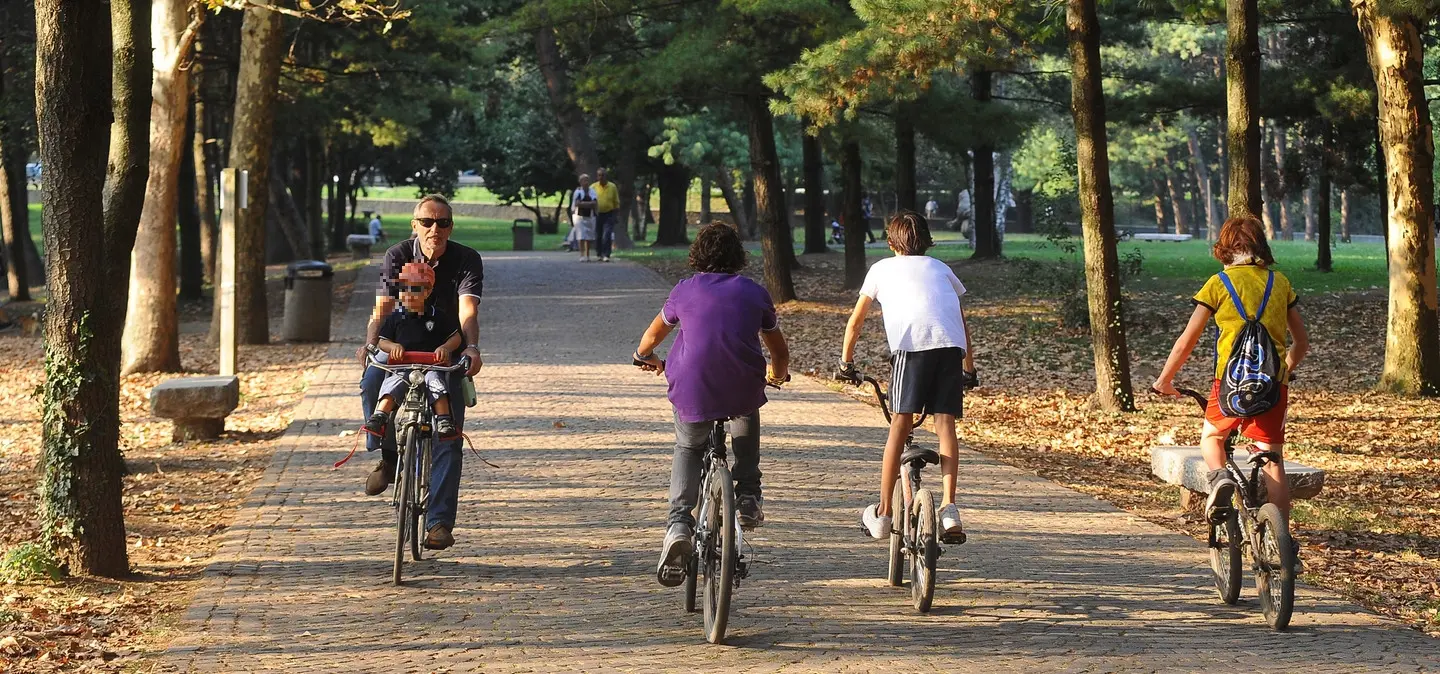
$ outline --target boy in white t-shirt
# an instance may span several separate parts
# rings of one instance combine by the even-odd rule
[[[887,239],[895,257],[879,261],[869,269],[845,333],[841,359],[841,377],[854,378],[853,355],[871,302],[880,302],[892,358],[892,376],[889,391],[892,421],[882,465],[879,503],[867,506],[861,516],[864,527],[876,540],[888,537],[892,529],[891,497],[899,473],[902,448],[912,432],[915,414],[927,413],[934,419],[943,476],[943,501],[939,515],[946,538],[964,532],[954,499],[958,466],[958,442],[955,429],[955,418],[962,416],[964,388],[975,385],[975,365],[960,298],[967,291],[947,264],[923,254],[933,244],[925,218],[911,211],[900,211],[886,226]]]

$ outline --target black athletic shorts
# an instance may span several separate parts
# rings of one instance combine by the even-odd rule
[[[958,418],[962,417],[964,388],[963,371],[964,350],[957,347],[912,352],[900,351],[894,353],[891,358],[892,374],[889,396],[892,412],[905,413],[951,414]]]

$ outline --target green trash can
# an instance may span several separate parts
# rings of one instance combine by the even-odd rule
[[[512,224],[512,249],[515,251],[532,251],[534,248],[534,224],[533,220],[526,218],[515,219]]]

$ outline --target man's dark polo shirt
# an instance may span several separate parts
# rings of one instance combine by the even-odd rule
[[[382,264],[381,277],[384,293],[398,299],[399,291],[399,276],[405,264],[414,261],[426,262],[433,268],[436,277],[432,292],[427,301],[427,306],[433,306],[443,315],[459,317],[459,296],[481,297],[483,284],[483,263],[478,251],[452,241],[447,242],[446,251],[436,260],[425,260],[417,239],[412,238],[395,244],[386,251]]]

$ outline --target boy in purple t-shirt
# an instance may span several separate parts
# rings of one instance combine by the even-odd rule
[[[674,586],[683,581],[691,550],[693,514],[698,498],[701,462],[714,420],[728,419],[734,463],[733,474],[741,527],[752,528],[763,524],[759,458],[759,409],[766,401],[764,391],[767,380],[782,381],[788,377],[789,352],[770,295],[763,287],[738,273],[746,263],[746,254],[735,229],[720,222],[701,229],[690,251],[689,264],[698,273],[678,283],[641,340],[633,358],[667,377],[677,436],[669,494],[671,506],[656,577],[663,586]],[[681,329],[665,361],[654,355],[654,349],[677,327]],[[761,341],[772,357],[768,371]]]

